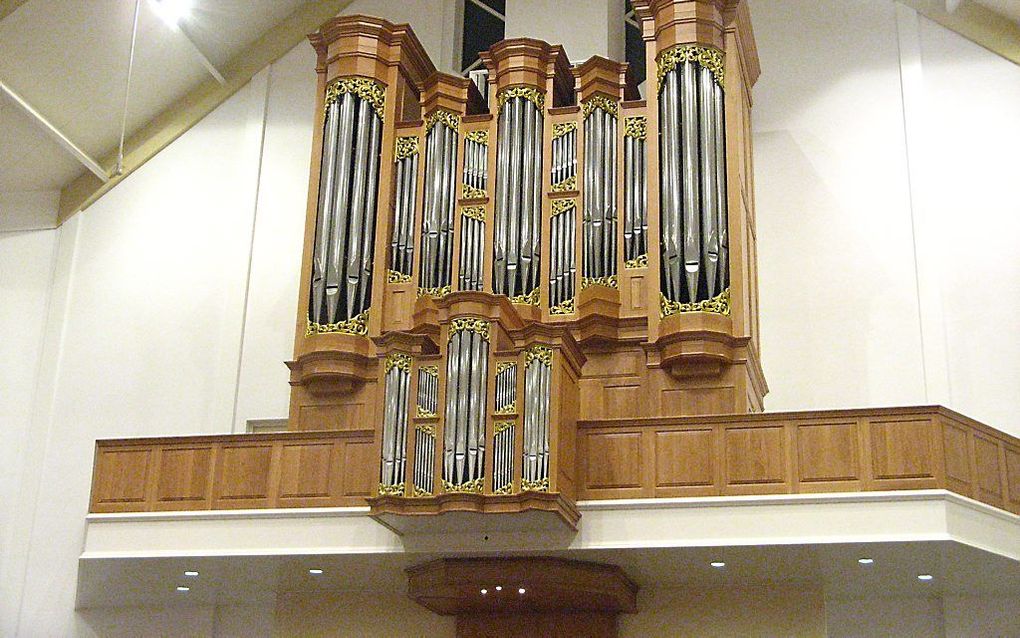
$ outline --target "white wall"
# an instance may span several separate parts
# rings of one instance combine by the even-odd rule
[[[1020,143],[1020,69],[922,19],[911,25],[891,2],[756,0],[752,8],[764,73],[754,94],[763,356],[771,390],[769,410],[900,404],[942,400],[1001,429],[1020,435],[1020,418],[1010,404],[1020,386],[1020,352],[1015,338],[1020,266],[1015,248],[1020,188],[1010,161]],[[0,446],[0,635],[91,635],[106,626],[103,617],[72,612],[95,438],[225,432],[240,428],[246,418],[283,416],[288,400],[286,361],[291,355],[311,134],[314,81],[310,46],[302,44],[90,208],[55,231],[0,235],[0,423],[9,446]],[[412,22],[434,59],[456,59],[450,0],[359,0],[348,9]],[[202,612],[198,627],[213,627],[214,612]],[[951,225],[961,216],[974,226],[961,232]],[[919,238],[917,275],[912,247]]]
[[[874,0],[773,1],[752,0],[752,16],[763,72],[754,92],[754,131],[763,362],[770,389],[765,408],[772,410],[942,403],[1014,435],[1020,435],[1020,417],[1008,398],[1020,391],[1020,343],[1014,338],[1020,306],[1020,252],[1012,245],[1020,224],[1020,182],[1016,178],[1016,149],[1020,143],[1020,68],[893,2]]]

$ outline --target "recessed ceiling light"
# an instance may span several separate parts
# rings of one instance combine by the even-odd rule
[[[177,586],[175,591],[182,592],[186,592],[190,591],[190,587],[184,586]]]
[[[874,561],[873,559],[865,557],[863,557],[858,559],[858,562],[863,565],[869,565],[873,563]]]
[[[486,595],[488,592],[488,590],[484,588],[480,590],[480,592],[482,595]]]
[[[931,581],[934,577],[930,574],[921,574],[917,576],[918,580],[925,581]]]
[[[502,591],[502,587],[497,585],[495,588],[496,591]]]
[[[313,568],[308,570],[308,573],[314,575],[319,575],[323,574],[323,570],[321,569]]]
[[[199,572],[197,571],[196,571],[189,570],[184,572],[184,576],[191,577],[195,577],[199,576]]]
[[[192,6],[192,0],[153,0],[152,6],[159,17],[169,26],[174,27],[183,19],[189,17]]]
[[[526,593],[526,589],[522,587],[518,589],[518,593],[523,595],[524,594]]]
[[[722,561],[714,561],[710,563],[710,565],[715,568],[721,568],[725,567],[726,563]]]

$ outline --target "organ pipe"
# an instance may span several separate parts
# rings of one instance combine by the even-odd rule
[[[582,287],[592,285],[617,286],[616,231],[617,212],[616,191],[616,147],[617,120],[619,108],[617,102],[597,93],[583,102],[585,151],[584,160],[584,195],[582,224],[583,228],[583,254]]]
[[[457,157],[459,119],[451,112],[438,110],[426,118],[426,147],[423,216],[421,229],[422,261],[419,283],[419,295],[441,296],[450,291],[452,274],[454,212],[456,204],[456,183],[454,175]]]
[[[452,321],[447,349],[447,382],[445,399],[443,465],[443,486],[447,492],[481,492],[485,463],[486,386],[488,377],[489,323],[477,318],[457,318]]]
[[[365,320],[371,298],[373,252],[384,94],[382,86],[367,78],[340,78],[327,87],[318,201],[312,259],[312,277],[309,303],[308,334],[319,332],[345,332],[353,334],[366,334]]]
[[[714,49],[697,46],[680,46],[663,52],[658,59],[659,118],[660,124],[660,179],[661,315],[692,310],[728,311],[728,287],[729,283],[724,121],[723,116],[722,53]]]
[[[381,469],[379,493],[403,495],[404,491],[405,455],[405,445],[407,434],[411,357],[405,354],[395,353],[388,356],[385,363],[384,402],[384,412],[381,454]]]
[[[416,209],[417,180],[419,149],[417,136],[399,137],[396,142],[395,157],[396,168],[395,177],[394,219],[391,230],[390,251],[389,281],[394,282],[410,281],[413,264],[414,242],[414,231],[413,226]]]
[[[498,96],[499,107],[496,155],[497,159],[493,277],[493,293],[507,295],[516,303],[537,304],[540,263],[541,196],[543,113],[545,96],[531,87],[514,87],[503,91]]]

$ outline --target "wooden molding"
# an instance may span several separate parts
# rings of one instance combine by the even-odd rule
[[[637,586],[618,566],[545,557],[520,557],[516,558],[445,558],[408,568],[408,595],[417,603],[438,614],[451,615],[486,613],[519,613],[581,611],[591,612],[632,613],[637,611]],[[503,589],[498,592],[494,589],[498,585]],[[487,589],[487,594],[481,594],[481,589]],[[525,594],[518,593],[523,587]]]

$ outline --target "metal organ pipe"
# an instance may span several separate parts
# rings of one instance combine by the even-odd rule
[[[447,351],[447,383],[445,403],[443,480],[446,491],[481,492],[481,481],[484,474],[485,462],[486,387],[488,375],[489,324],[483,320],[471,318],[453,319]]]
[[[458,119],[453,114],[443,111],[436,111],[426,119],[425,193],[421,234],[422,240],[422,264],[418,287],[429,294],[441,294],[444,289],[448,291],[451,282],[452,266],[453,218],[456,202],[456,182],[455,173],[457,154],[458,136],[455,126]]]
[[[585,178],[583,223],[584,243],[584,266],[582,274],[584,278],[605,285],[614,285],[617,272],[616,219],[617,215],[616,198],[617,116],[619,110],[616,101],[601,95],[594,95],[583,102],[585,142]]]
[[[384,391],[384,414],[381,457],[380,493],[403,494],[407,432],[411,358],[407,355],[397,353],[387,356]]]
[[[541,236],[541,216],[542,148],[544,95],[528,87],[513,87],[498,98],[501,105],[498,119],[496,192],[493,273],[493,291],[527,303],[535,303],[531,299],[539,284]]]
[[[396,280],[406,280],[410,278],[412,268],[414,244],[413,239],[413,225],[416,203],[416,182],[418,167],[418,138],[413,136],[398,138],[396,152],[396,169],[395,173],[396,189],[394,204],[394,219],[390,244],[390,263],[391,279],[396,273]]]
[[[705,309],[704,302],[715,302],[727,293],[729,283],[724,118],[722,76],[722,53],[714,49],[687,45],[662,52],[658,57],[659,77],[660,164],[661,266],[663,313]],[[726,308],[721,303],[714,308]]]
[[[382,86],[364,78],[339,78],[327,87],[320,182],[309,305],[309,331],[343,331],[364,334],[363,314],[368,308],[371,298],[372,268],[382,125],[381,112],[384,95]]]

